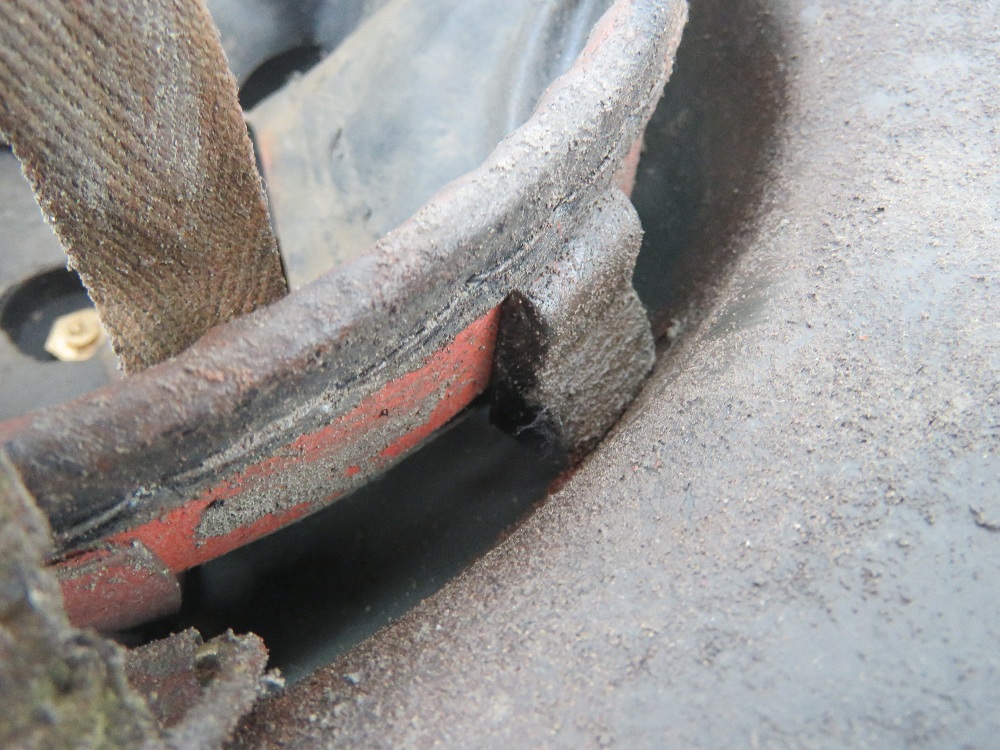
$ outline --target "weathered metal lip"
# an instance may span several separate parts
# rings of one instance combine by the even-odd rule
[[[219,481],[280,452],[301,436],[322,429],[404,374],[415,371],[501,302],[509,291],[535,278],[612,179],[659,99],[686,16],[686,3],[619,0],[600,21],[575,66],[549,88],[531,119],[498,147],[482,166],[447,186],[369,253],[269,307],[211,331],[183,355],[74,401],[0,425],[1,445],[52,524],[58,545],[64,552],[103,536],[123,533],[191,500]],[[331,488],[314,486],[300,500],[312,510],[328,498]],[[344,477],[345,486],[362,482],[366,472]],[[302,488],[270,488],[274,493]]]

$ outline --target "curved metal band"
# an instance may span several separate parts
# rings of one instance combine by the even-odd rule
[[[645,125],[667,79],[686,16],[684,0],[619,0],[600,21],[574,68],[550,86],[531,119],[498,147],[482,166],[445,188],[367,254],[269,307],[214,329],[180,356],[71,403],[0,425],[0,445],[49,519],[62,554],[99,539],[140,540],[176,571],[200,563],[322,506],[365,480],[418,442],[487,387],[495,327],[495,309],[512,290],[526,287],[546,268],[608,188]],[[170,536],[189,540],[178,548],[165,541]]]

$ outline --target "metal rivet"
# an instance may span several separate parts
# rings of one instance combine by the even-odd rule
[[[61,361],[76,362],[88,360],[93,356],[107,337],[95,309],[84,309],[59,317],[54,321],[44,346],[45,350]]]

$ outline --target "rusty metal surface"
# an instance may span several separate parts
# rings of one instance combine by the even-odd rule
[[[750,222],[724,233],[742,253],[733,270],[658,362],[651,380],[618,427],[569,482],[499,547],[402,620],[259,712],[234,747],[531,747],[990,748],[998,734],[998,526],[1000,331],[997,327],[996,101],[997,6],[970,2],[825,3],[802,0],[751,3],[699,0],[679,59],[703,70],[736,57],[770,69],[782,108],[768,181]],[[723,99],[735,73],[708,87]]]
[[[577,64],[548,90],[534,115],[473,172],[451,184],[367,254],[274,305],[219,328],[178,358],[73,403],[0,425],[1,440],[22,479],[51,520],[60,549],[67,552],[103,535],[125,545],[137,537],[174,572],[219,554],[323,505],[378,471],[452,415],[486,386],[478,370],[491,364],[493,310],[508,293],[535,280],[614,179],[659,98],[683,24],[686,6],[679,2],[622,2],[602,18]],[[473,375],[450,382],[437,369],[451,362],[467,362]],[[360,412],[373,410],[350,441],[340,428]],[[178,535],[160,540],[164,515],[172,513]],[[393,415],[394,399],[402,393],[412,406]]]
[[[204,643],[197,631],[186,630],[172,636],[129,651],[127,656],[126,671],[130,684],[142,695],[159,725],[163,746],[172,750],[216,750],[227,740],[238,722],[260,696],[281,684],[280,676],[264,674],[268,653],[260,639],[252,634],[237,637],[230,631]]]
[[[6,748],[47,749],[87,747],[134,748],[156,734],[153,718],[140,698],[130,688],[124,676],[122,649],[92,634],[72,629],[61,606],[58,583],[43,566],[43,557],[52,545],[45,520],[18,482],[4,456],[0,452],[0,707],[0,745]]]
[[[257,636],[236,636],[229,632],[204,644],[196,632],[188,631],[129,652],[91,631],[72,627],[63,608],[57,581],[44,566],[44,556],[51,544],[46,521],[17,480],[5,457],[0,452],[0,706],[0,743],[5,749],[34,750],[109,748],[160,750],[217,750],[261,693],[281,683],[276,675],[263,676],[268,653]]]

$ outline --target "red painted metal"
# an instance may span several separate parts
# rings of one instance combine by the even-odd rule
[[[181,589],[176,575],[167,568],[160,559],[139,541],[118,545],[108,544],[96,549],[77,554],[53,566],[61,586],[65,607],[74,626],[81,627],[91,626],[103,630],[118,630],[175,611],[181,605]]]
[[[267,534],[349,492],[421,442],[488,387],[498,314],[494,308],[512,292],[534,283],[580,229],[615,177],[627,187],[634,169],[635,144],[663,88],[683,21],[683,5],[619,0],[595,29],[584,54],[545,92],[530,120],[506,139],[478,168],[452,183],[363,255],[272,305],[215,329],[179,357],[69,403],[0,426],[0,448],[51,523],[66,591],[96,590],[114,576],[108,557],[92,558],[85,574],[81,552],[138,542],[170,572],[179,572]]]
[[[131,555],[121,551],[140,549],[157,559],[170,572],[177,574],[262,537],[330,503],[341,492],[336,492],[319,503],[300,503],[263,516],[228,533],[216,536],[202,536],[197,532],[205,511],[213,504],[281,485],[288,469],[304,464],[340,465],[348,449],[369,437],[385,437],[373,443],[365,459],[339,468],[344,477],[375,474],[405,455],[455,416],[485,390],[489,382],[500,309],[495,308],[461,332],[452,342],[427,358],[423,366],[392,381],[323,429],[302,435],[273,456],[232,475],[198,497],[141,526],[117,534],[106,540],[114,548],[74,555],[57,563],[67,609],[75,625],[121,626],[149,619],[151,611],[161,614],[180,603],[161,586],[162,599],[144,592]],[[413,415],[431,399],[438,398],[428,417],[401,435],[383,429],[385,417]],[[124,589],[137,586],[135,596]]]

